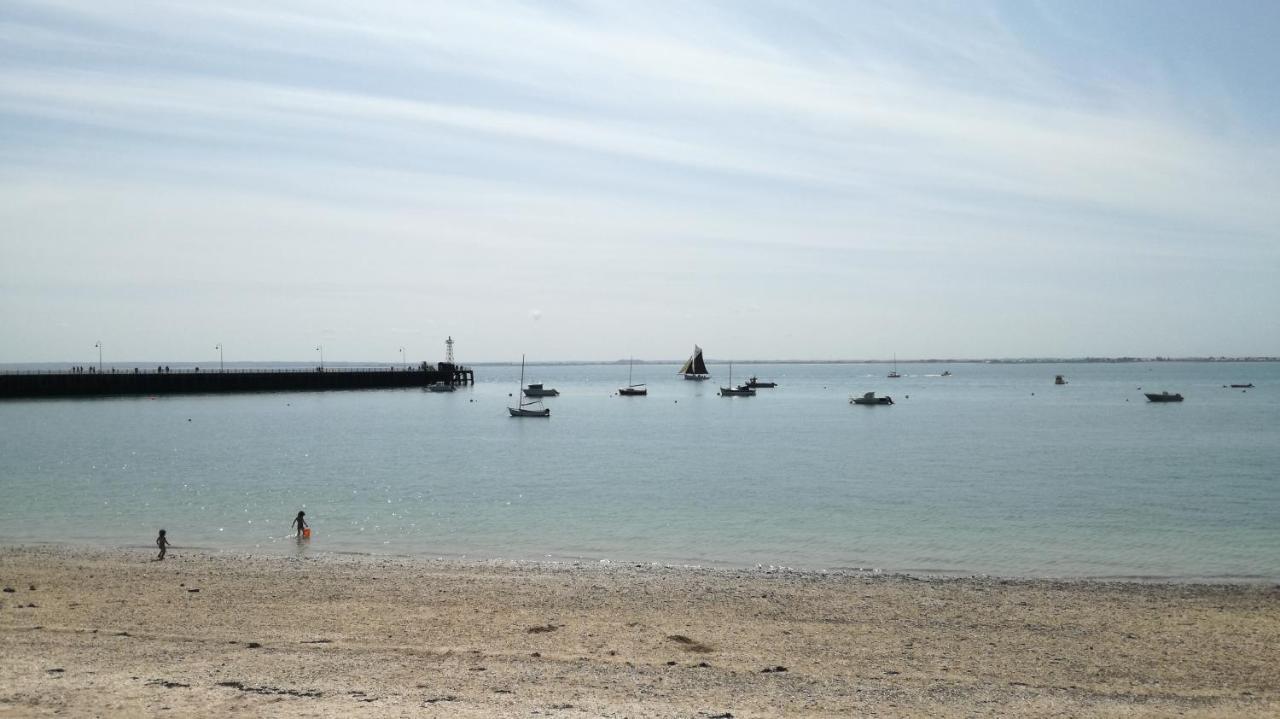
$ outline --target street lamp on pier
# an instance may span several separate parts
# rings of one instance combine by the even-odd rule
[[[102,371],[102,344],[100,340],[96,341],[94,347],[98,348],[99,358],[98,371],[101,375]]]
[[[400,346],[399,351],[402,357],[402,365],[407,367],[407,362],[405,356],[405,348]]]
[[[225,370],[223,358],[223,347],[222,343],[218,343],[215,348],[219,351],[220,368],[220,372],[226,371]]]
[[[324,345],[320,345],[315,348],[319,352],[320,362],[320,368],[323,369],[324,365],[323,346]]]

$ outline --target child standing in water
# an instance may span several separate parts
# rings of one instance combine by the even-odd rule
[[[304,535],[304,531],[307,527],[304,511],[299,511],[297,515],[291,524],[296,526],[297,537],[301,539]]]
[[[160,529],[159,534],[156,540],[156,544],[159,549],[159,553],[155,561],[161,561],[165,559],[167,548],[169,546],[169,542],[166,537],[166,529]]]

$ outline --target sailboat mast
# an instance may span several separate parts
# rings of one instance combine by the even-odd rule
[[[525,364],[525,355],[522,353],[522,359],[520,381],[517,390],[517,401],[519,407],[523,407],[523,384]]]

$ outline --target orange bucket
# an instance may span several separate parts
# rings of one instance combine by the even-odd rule
[[[304,528],[302,533],[303,539],[309,539],[311,536],[311,528]]]

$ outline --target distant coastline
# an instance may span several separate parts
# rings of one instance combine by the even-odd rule
[[[1280,356],[1266,356],[1144,357],[1120,356],[1114,357],[933,358],[897,358],[898,364],[1119,364],[1142,363],[1264,363],[1280,362]],[[708,361],[717,364],[731,361],[742,365],[834,365],[887,364],[893,362],[893,358],[853,359],[762,359],[713,357]],[[637,365],[679,365],[684,359],[638,359],[620,358],[612,360],[551,360],[530,362],[531,365],[546,366],[626,365],[630,361]],[[287,369],[315,367],[315,361],[264,361],[225,362],[227,369],[240,370],[254,368]],[[58,371],[78,362],[0,362],[0,372],[41,371]],[[326,361],[325,367],[340,369],[404,367],[400,362]],[[158,360],[109,361],[102,365],[107,368],[126,369],[155,366]],[[159,360],[160,364],[183,369],[201,367],[214,372],[212,362]],[[517,366],[520,362],[487,360],[467,362],[467,366]]]

